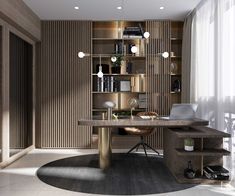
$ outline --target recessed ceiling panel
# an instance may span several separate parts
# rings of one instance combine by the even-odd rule
[[[22,0],[43,20],[139,20],[156,19],[179,20],[183,20],[190,11],[196,7],[196,5],[202,0]],[[124,9],[117,9],[118,6],[122,6]],[[164,9],[160,9],[160,7],[164,7]],[[79,7],[76,9],[73,7]]]

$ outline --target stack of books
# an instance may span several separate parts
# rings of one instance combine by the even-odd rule
[[[118,81],[115,80],[113,76],[105,76],[101,78],[97,77],[97,91],[100,92],[117,92],[118,90]]]
[[[140,23],[138,27],[125,27],[125,28],[123,32],[123,38],[143,38],[143,34],[144,32]]]

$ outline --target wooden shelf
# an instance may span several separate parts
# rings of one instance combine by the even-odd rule
[[[169,92],[172,94],[180,94],[182,92],[180,91],[178,92],[174,91]]]
[[[132,37],[130,38],[92,38],[93,41],[121,41],[136,40],[145,40],[145,38]]]
[[[144,76],[147,74],[143,73],[140,73],[136,74],[102,74],[105,76],[140,76],[144,75]],[[91,75],[96,76],[98,75],[95,73]]]
[[[99,58],[100,56],[101,55],[101,58],[112,58],[110,57],[117,54],[93,54],[92,53],[92,57],[95,58]],[[129,54],[127,54],[122,57],[124,58],[146,58],[146,56],[137,56]]]
[[[121,112],[130,111],[129,107],[128,109],[113,109],[113,112]],[[91,110],[95,112],[96,110],[98,112],[107,111],[107,109],[103,108],[100,109],[94,108]],[[136,112],[140,111],[144,111],[147,109],[145,108],[137,108],[133,111],[138,111]]]
[[[145,92],[136,92],[126,91],[112,92],[104,92],[92,91],[93,94],[115,94],[128,93],[133,93],[138,94],[147,93]]]
[[[174,76],[181,76],[181,73],[172,73],[169,75]]]
[[[177,155],[182,156],[226,156],[230,155],[230,152],[224,149],[203,149],[202,151],[198,150],[190,151],[186,151],[183,149],[175,149],[177,154]]]
[[[170,56],[170,58],[176,58],[174,59],[178,58],[181,58],[181,56]]]
[[[191,127],[188,129],[180,129],[176,128],[172,129],[173,128],[169,129],[174,132],[177,136],[177,137],[182,138],[216,138],[227,137],[231,137],[231,135],[227,133],[216,130],[209,127],[202,127],[198,126],[200,127]]]
[[[171,41],[182,41],[182,38],[173,37],[169,39],[171,39]]]

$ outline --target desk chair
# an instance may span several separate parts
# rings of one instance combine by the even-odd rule
[[[135,148],[137,152],[140,146],[143,146],[144,151],[146,156],[147,156],[146,147],[151,149],[159,155],[159,152],[154,149],[154,148],[149,145],[144,141],[144,137],[145,137],[151,134],[154,130],[154,128],[150,127],[140,127],[136,128],[130,127],[126,127],[125,130],[129,135],[133,135],[140,136],[140,141],[133,147],[126,153],[128,153],[132,152]],[[143,116],[149,116],[150,118],[153,117],[158,116],[157,113],[153,112],[140,112],[136,115],[140,117]]]

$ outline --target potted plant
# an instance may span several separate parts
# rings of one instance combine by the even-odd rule
[[[184,147],[185,151],[193,151],[194,149],[194,139],[190,138],[186,138],[185,140],[184,138]]]
[[[111,69],[112,73],[119,73],[120,75],[121,66],[123,58],[124,57],[120,54],[116,54],[112,56],[111,59],[112,65]]]

